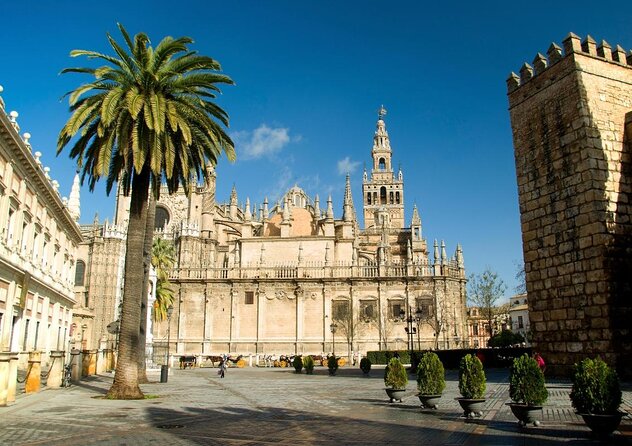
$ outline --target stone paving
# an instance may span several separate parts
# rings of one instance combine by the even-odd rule
[[[367,379],[358,369],[341,368],[336,377],[328,377],[326,368],[317,368],[313,376],[293,374],[293,369],[230,368],[224,380],[218,377],[215,369],[171,370],[168,383],[153,382],[142,386],[144,393],[155,397],[140,401],[117,401],[102,399],[112,380],[111,375],[92,377],[66,389],[50,389],[31,395],[20,395],[13,406],[0,408],[0,445],[112,445],[125,446],[148,445],[314,445],[356,445],[379,444],[416,445],[473,445],[632,444],[632,420],[626,416],[617,433],[605,441],[595,440],[571,407],[568,397],[570,386],[567,381],[548,382],[550,397],[543,411],[541,427],[520,428],[508,407],[508,376],[506,370],[487,370],[487,402],[483,417],[475,420],[465,420],[455,399],[458,395],[457,371],[447,371],[447,386],[437,411],[422,409],[414,391],[416,382],[411,377],[408,394],[401,403],[389,403],[383,388],[383,370],[375,368]],[[631,413],[632,393],[629,388],[624,394],[623,410]],[[150,375],[150,379],[158,380],[158,375]]]

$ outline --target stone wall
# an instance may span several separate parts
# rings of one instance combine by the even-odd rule
[[[507,82],[514,144],[530,317],[535,349],[543,353],[553,374],[567,374],[574,363],[586,357],[600,355],[627,377],[632,371],[629,322],[632,282],[630,203],[631,182],[630,169],[630,131],[626,134],[632,110],[632,57],[619,46],[613,48],[604,40],[599,46],[589,35],[583,42],[573,33],[563,41],[564,50],[552,43],[546,57],[539,53],[531,65],[524,64],[519,75],[512,73]]]

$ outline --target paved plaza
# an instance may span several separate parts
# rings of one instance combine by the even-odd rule
[[[152,397],[141,401],[117,401],[102,399],[112,380],[111,375],[91,377],[67,389],[44,390],[38,394],[20,395],[13,406],[0,408],[0,445],[117,445],[124,446],[147,445],[257,445],[262,444],[321,445],[467,445],[632,444],[632,420],[626,416],[616,435],[604,442],[594,440],[580,418],[573,413],[568,396],[570,384],[563,381],[548,381],[549,400],[544,409],[541,427],[520,428],[508,408],[508,374],[506,370],[487,370],[487,399],[485,414],[478,420],[465,420],[455,398],[458,392],[457,371],[447,371],[448,383],[438,410],[423,410],[415,393],[415,381],[410,379],[408,396],[400,403],[389,403],[383,388],[383,369],[374,369],[367,379],[358,369],[342,368],[335,377],[328,377],[326,368],[317,368],[313,376],[295,374],[292,369],[250,368],[230,368],[224,380],[217,377],[217,368],[172,369],[168,383],[153,382],[142,386],[143,391]],[[631,412],[632,392],[626,388],[622,410]],[[149,379],[158,381],[158,374],[152,374]]]

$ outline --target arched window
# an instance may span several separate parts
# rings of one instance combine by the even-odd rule
[[[393,204],[394,200],[394,195],[392,191],[390,192],[389,193],[389,203],[392,204]]]
[[[380,204],[387,204],[387,199],[386,186],[385,188],[384,186],[380,188]]]
[[[160,206],[156,206],[155,217],[155,229],[163,229],[169,222],[169,213],[166,208]]]
[[[82,260],[77,260],[76,264],[75,277],[75,286],[82,286],[84,285],[85,275],[85,262]]]
[[[396,192],[395,194],[395,198],[396,204],[400,204],[400,192]]]
[[[380,158],[378,162],[378,169],[382,171],[384,171],[386,168],[386,163],[384,158]]]
[[[368,192],[367,195],[367,204],[369,204],[370,206],[371,202],[371,192]]]

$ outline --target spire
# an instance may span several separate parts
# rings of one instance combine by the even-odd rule
[[[414,204],[413,208],[413,212],[411,226],[414,226],[421,225],[421,221],[416,204]]]
[[[332,201],[331,195],[329,195],[328,198],[327,203],[326,218],[329,219],[333,219],[334,217],[334,215]]]
[[[456,254],[456,258],[457,264],[459,268],[463,268],[464,267],[464,263],[462,249],[460,242],[458,245],[457,243]]]
[[[80,216],[80,180],[79,175],[80,174],[76,173],[74,178],[73,183],[70,194],[68,204],[68,210],[73,220],[78,221]]]
[[[246,200],[246,205],[244,219],[246,221],[250,221],[252,220],[252,216],[250,207],[250,203],[249,196]]]
[[[237,205],[237,193],[235,185],[233,184],[230,197],[230,205]]]
[[[319,205],[319,198],[318,193],[315,197],[314,204],[314,214],[316,219],[319,220],[321,217],[321,211]]]
[[[349,222],[353,221],[354,217],[354,209],[351,188],[350,180],[350,176],[347,172],[345,190],[343,206],[343,219],[345,222]]]
[[[437,239],[435,239],[434,242],[434,264],[437,265],[438,265],[439,261],[439,249]]]
[[[284,223],[289,223],[290,218],[289,201],[286,197],[283,204],[282,221]]]
[[[373,151],[391,151],[390,142],[383,118],[386,114],[386,109],[382,106],[378,113],[378,120],[376,125],[376,129],[374,138]]]
[[[441,262],[444,266],[447,262],[447,256],[445,247],[445,243],[442,239],[441,246]]]
[[[262,221],[265,220],[269,219],[268,201],[267,197],[265,197],[263,202]]]

